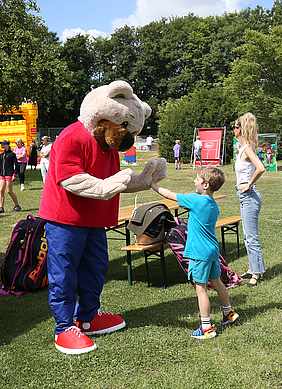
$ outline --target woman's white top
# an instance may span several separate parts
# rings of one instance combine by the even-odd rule
[[[237,186],[244,183],[248,183],[256,169],[253,163],[250,161],[243,159],[242,160],[242,155],[248,145],[240,146],[235,163],[236,182]]]
[[[49,155],[51,150],[52,144],[53,143],[49,143],[49,144],[42,146],[41,150],[39,151],[46,156],[42,157],[42,160],[46,160],[49,161]]]

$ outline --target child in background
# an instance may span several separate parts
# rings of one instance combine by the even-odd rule
[[[173,149],[174,156],[175,162],[175,169],[177,170],[181,169],[180,155],[181,149],[180,140],[176,140]]]
[[[229,298],[228,292],[220,278],[219,245],[215,233],[216,222],[219,214],[219,208],[213,197],[213,193],[221,188],[225,180],[223,172],[217,168],[206,168],[194,179],[195,189],[196,193],[184,194],[177,194],[166,189],[153,184],[152,188],[163,197],[173,200],[176,200],[179,206],[189,209],[188,228],[188,238],[185,246],[184,257],[189,258],[189,264],[188,279],[194,283],[198,300],[201,322],[200,326],[192,332],[191,337],[199,339],[207,339],[215,337],[217,335],[215,326],[211,324],[210,311],[210,304],[207,289],[207,283],[210,280],[217,292],[222,306],[223,317],[222,324],[224,326],[232,324],[238,319],[239,315],[232,309]]]
[[[194,159],[193,164],[195,167],[196,161],[200,161],[200,165],[201,163],[201,157],[202,143],[200,139],[200,136],[198,136],[197,135],[196,140],[193,144]]]

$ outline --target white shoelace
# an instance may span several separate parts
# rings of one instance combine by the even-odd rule
[[[81,337],[83,334],[79,328],[75,326],[72,326],[68,328],[64,331],[66,332],[70,332],[70,331],[74,333],[76,336]]]

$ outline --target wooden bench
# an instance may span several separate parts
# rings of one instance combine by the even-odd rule
[[[142,245],[137,243],[129,245],[126,246],[121,248],[122,251],[133,252],[142,252],[144,253],[145,261],[146,273],[148,286],[150,286],[150,280],[148,260],[149,257],[155,256],[160,259],[161,267],[163,278],[163,287],[166,288],[168,284],[167,280],[167,276],[165,258],[164,251],[167,246],[167,244],[163,242],[158,242],[148,245]]]
[[[111,231],[115,232],[121,236],[122,236],[123,241],[125,237],[126,245],[129,246],[131,241],[130,231],[126,228],[132,215],[132,213],[135,207],[134,204],[130,206],[124,206],[119,209],[118,224],[114,226],[106,228],[107,232]],[[176,201],[167,199],[160,199],[157,201],[153,201],[149,203],[155,202],[165,204],[170,210],[174,212],[175,218],[185,213],[187,213],[187,209],[180,208]],[[132,262],[131,257],[131,251],[125,249],[126,253],[128,281],[131,286],[133,282]],[[223,194],[216,194],[214,198],[217,202],[223,199],[227,196]],[[109,238],[112,239],[121,239],[119,238]]]
[[[222,251],[223,256],[226,256],[225,235],[226,234],[231,234],[235,233],[236,234],[237,246],[237,257],[239,258],[240,251],[239,242],[239,224],[242,218],[238,215],[234,215],[236,216],[231,216],[225,217],[218,219],[217,223],[216,224],[216,228],[221,228]]]
[[[167,246],[167,244],[163,242],[159,242],[148,245],[142,245],[137,243],[128,245],[120,249],[129,253],[131,258],[131,252],[140,252],[144,253],[146,272],[147,282],[149,287],[151,285],[150,278],[148,260],[149,257],[155,256],[160,259],[161,267],[163,278],[163,286],[165,289],[168,285],[166,266],[165,257],[164,251]],[[235,233],[237,241],[237,255],[239,259],[239,224],[242,218],[238,215],[220,218],[216,224],[216,228],[221,228],[222,250],[222,254],[226,257],[225,234]],[[131,259],[130,261],[130,267],[132,266]],[[131,270],[132,273],[132,267]]]

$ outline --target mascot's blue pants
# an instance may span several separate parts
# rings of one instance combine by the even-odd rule
[[[48,245],[48,255],[47,259],[49,290],[49,304],[56,322],[56,326],[55,333],[58,334],[73,325],[73,319],[77,301],[78,299],[77,318],[84,321],[90,321],[97,312],[100,306],[100,297],[105,281],[105,277],[108,267],[108,253],[106,233],[104,228],[88,228],[78,227],[48,222],[46,225],[46,234]]]

